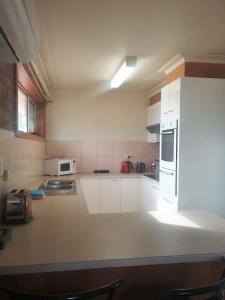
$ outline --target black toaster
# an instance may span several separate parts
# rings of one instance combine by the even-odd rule
[[[11,191],[6,195],[3,207],[3,211],[2,220],[4,224],[22,224],[30,222],[32,218],[31,197],[31,193],[29,190],[23,189],[15,189]]]

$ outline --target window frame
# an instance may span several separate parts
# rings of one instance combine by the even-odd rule
[[[45,140],[45,137],[38,134],[37,131],[37,126],[38,126],[37,122],[38,104],[20,84],[18,82],[17,89],[17,107],[16,114],[17,118],[16,131],[16,136],[22,138],[36,140],[41,140],[41,141]],[[19,120],[18,115],[18,90],[20,90],[26,97],[27,104],[26,102],[27,110],[27,132],[19,130],[18,127]],[[34,132],[29,132],[29,103],[30,101],[33,105],[34,104],[35,111],[34,122],[35,123],[34,130],[35,128]]]
[[[28,132],[26,133],[33,134],[37,134],[37,107],[36,103],[32,98],[28,96],[27,101],[27,118],[28,128]],[[34,131],[32,132],[30,132],[29,125],[29,120],[30,114],[29,116],[30,110],[29,104],[32,103],[34,106]]]

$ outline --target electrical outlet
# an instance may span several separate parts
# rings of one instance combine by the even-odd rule
[[[0,158],[0,176],[2,177],[3,176],[4,166],[4,159],[2,155]]]

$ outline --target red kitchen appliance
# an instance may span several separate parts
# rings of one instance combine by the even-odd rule
[[[157,173],[159,170],[159,161],[157,160],[153,160],[150,165],[150,172],[153,173]]]
[[[130,173],[133,169],[133,165],[128,159],[127,161],[123,161],[121,164],[121,173]]]

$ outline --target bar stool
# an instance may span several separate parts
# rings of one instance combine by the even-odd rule
[[[216,282],[209,285],[202,286],[193,288],[178,289],[174,289],[169,292],[169,296],[168,299],[179,300],[187,300],[196,299],[196,300],[200,298],[202,300],[221,300],[225,299],[224,294],[225,296],[225,269],[224,269],[219,281]],[[225,262],[225,258],[223,257],[222,259],[224,263]]]
[[[208,300],[220,300],[225,299],[224,297],[225,285],[225,278],[215,283],[208,285],[199,287],[182,289],[175,289],[170,291],[169,295],[169,299],[180,300],[198,299],[200,298],[196,296],[201,296],[201,299]],[[206,296],[203,298],[204,294]]]
[[[1,288],[0,291],[4,294],[11,300],[77,300],[90,299],[94,298],[98,296],[105,295],[105,299],[107,300],[111,300],[113,297],[116,290],[117,289],[123,284],[124,280],[123,279],[119,279],[117,280],[104,286],[99,287],[95,289],[80,292],[63,294],[36,294],[17,291],[5,288]]]

